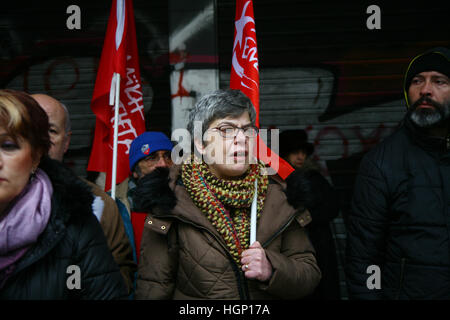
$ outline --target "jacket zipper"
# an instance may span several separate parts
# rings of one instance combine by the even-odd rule
[[[200,229],[207,231],[210,235],[214,237],[216,240],[222,247],[225,251],[229,259],[232,263],[233,270],[238,283],[238,289],[240,296],[242,300],[249,300],[249,295],[246,281],[242,271],[241,271],[226,247],[211,231],[206,228],[184,219],[177,216],[171,215],[167,215],[165,216],[154,216],[157,218],[166,218],[164,217],[174,218]]]

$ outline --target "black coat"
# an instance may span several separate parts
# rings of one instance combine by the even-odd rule
[[[337,195],[334,189],[326,179],[321,174],[318,168],[316,168],[307,161],[301,169],[298,169],[287,178],[287,188],[286,192],[289,202],[294,205],[298,198],[299,190],[304,189],[308,189],[308,198],[304,200],[313,220],[306,227],[309,238],[316,252],[317,263],[322,273],[322,277],[320,282],[313,294],[307,297],[307,299],[340,300],[340,290],[338,268],[336,248],[332,233],[330,224],[339,213],[339,208]]]
[[[363,158],[356,181],[348,225],[346,274],[350,298],[365,299],[450,299],[450,153],[445,138],[431,138],[420,131],[406,119],[396,132],[374,148]],[[381,289],[368,289],[367,282],[370,275],[369,284],[376,284],[375,272],[366,268],[374,264],[380,268]]]
[[[118,267],[114,261],[106,242],[101,226],[92,212],[91,206],[93,197],[88,186],[67,169],[57,162],[46,158],[42,161],[40,166],[48,175],[53,185],[52,208],[51,214],[47,227],[39,237],[37,243],[20,259],[16,268],[11,276],[0,290],[0,299],[108,299],[123,298],[127,297],[127,291]],[[72,265],[78,266],[81,280],[81,289],[71,289],[76,282],[73,278],[78,272],[68,268]]]

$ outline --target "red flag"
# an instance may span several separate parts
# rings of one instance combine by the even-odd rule
[[[120,183],[129,176],[129,163],[128,158],[131,142],[139,135],[145,131],[144,108],[139,66],[133,6],[131,0],[113,0],[104,43],[91,104],[91,108],[96,115],[96,123],[94,140],[88,166],[88,171],[106,172],[105,191],[109,190],[111,186],[114,130],[115,123],[114,118],[114,106],[109,104],[110,98],[110,91],[115,88],[113,80],[114,73],[120,74],[120,97],[118,129],[117,174],[116,183]]]
[[[235,28],[233,49],[232,68],[230,78],[230,87],[233,89],[239,89],[251,100],[256,111],[256,126],[259,127],[259,76],[256,32],[252,0],[236,0]],[[281,178],[284,179],[295,170],[283,159],[269,149],[259,135],[257,143],[260,152],[257,153],[260,160],[269,165],[278,173]]]

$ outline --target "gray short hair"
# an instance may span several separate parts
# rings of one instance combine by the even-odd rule
[[[65,132],[66,134],[70,132],[71,130],[71,125],[70,116],[67,108],[64,104],[60,102],[60,104],[64,111],[65,115]]]
[[[248,112],[252,125],[255,125],[256,115],[256,111],[249,98],[239,90],[227,89],[223,90],[218,90],[203,96],[201,98],[190,112],[188,118],[188,123],[187,128],[192,137],[194,137],[194,122],[199,120],[202,124],[202,133],[204,133],[212,122],[218,119],[222,119],[228,117],[238,117],[244,113]]]

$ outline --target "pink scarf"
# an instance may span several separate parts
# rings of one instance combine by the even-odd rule
[[[51,200],[53,188],[49,178],[45,172],[38,168],[34,176],[19,195],[12,201],[9,207],[4,212],[0,214],[0,289],[12,273],[18,261],[37,240],[39,236],[44,230],[49,220],[51,211]]]

